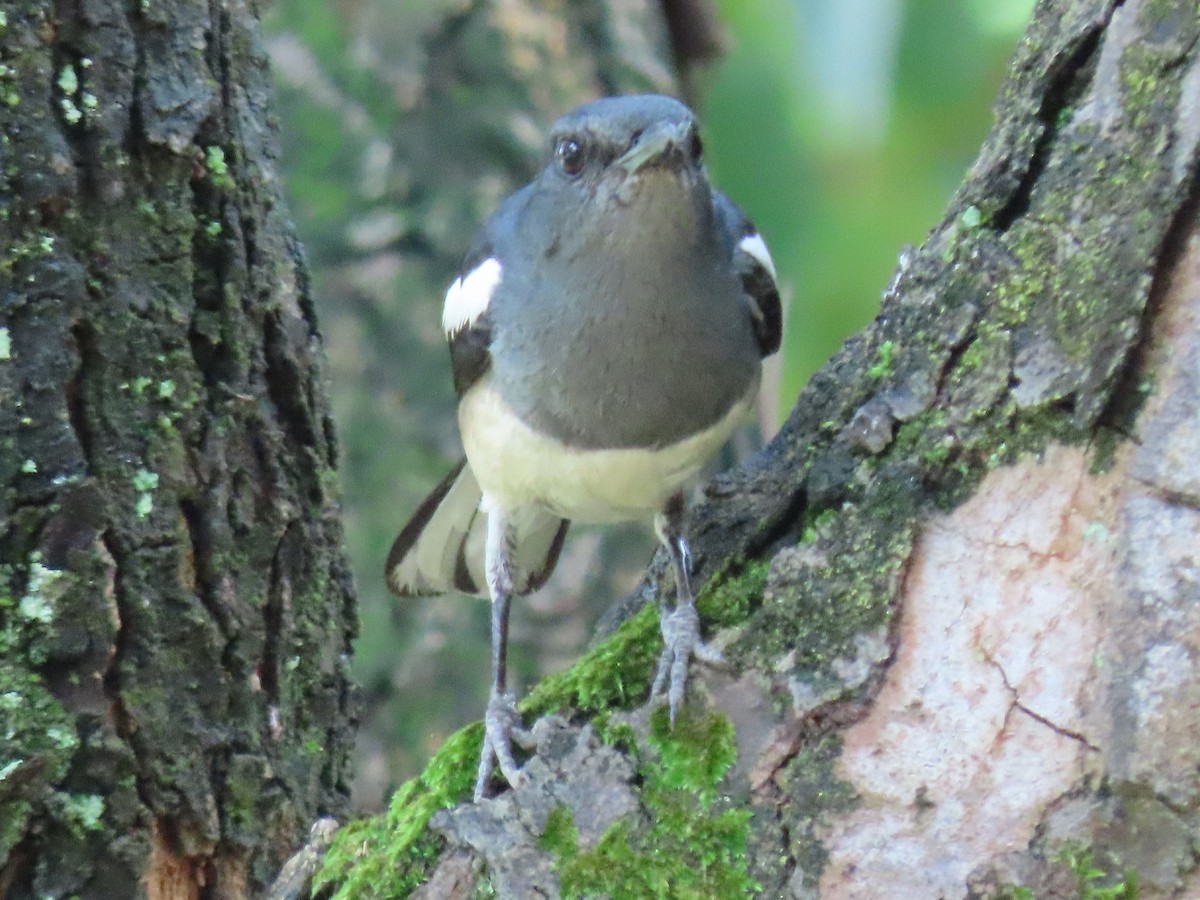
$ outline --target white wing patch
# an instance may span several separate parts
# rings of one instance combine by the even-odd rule
[[[465,275],[456,279],[447,290],[442,319],[443,332],[449,338],[474,324],[486,311],[493,293],[501,278],[502,268],[498,259],[489,257]]]
[[[742,238],[738,245],[738,250],[746,253],[760,263],[770,274],[773,280],[777,278],[776,270],[772,258],[765,242],[758,233],[752,233]]]

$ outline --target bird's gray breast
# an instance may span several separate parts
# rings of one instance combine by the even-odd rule
[[[494,384],[514,410],[529,426],[580,448],[655,447],[668,445],[712,426],[751,388],[758,376],[759,358],[751,325],[740,296],[740,285],[714,242],[661,240],[656,252],[653,233],[588,246],[559,241],[525,242],[537,250],[508,265],[490,307],[494,325],[492,351]]]

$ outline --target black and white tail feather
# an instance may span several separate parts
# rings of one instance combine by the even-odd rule
[[[385,565],[388,587],[400,596],[426,596],[456,591],[483,597],[488,595],[484,564],[484,550],[487,527],[485,511],[481,508],[482,492],[467,462],[463,458],[424,501],[393,543]],[[535,591],[545,582],[555,567],[570,523],[538,508],[528,507],[509,514],[509,524],[513,538],[514,594],[526,594]]]

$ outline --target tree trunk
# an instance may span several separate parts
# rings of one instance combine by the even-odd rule
[[[259,892],[320,813],[345,810],[352,695],[345,670],[355,613],[334,484],[336,449],[321,377],[321,354],[303,260],[285,217],[277,179],[269,83],[253,0],[5,0],[0,3],[0,396],[0,726],[0,897],[237,897]]]
[[[499,896],[744,896],[756,882],[766,897],[1070,896],[1136,876],[1143,897],[1196,896],[1200,749],[1200,467],[1200,190],[1200,23],[1193,0],[1041,2],[996,105],[996,125],[946,215],[920,250],[905,253],[878,317],[813,378],[778,438],[745,468],[716,480],[693,520],[694,547],[704,586],[700,612],[732,665],[691,682],[689,715],[674,731],[642,707],[660,641],[653,610],[640,610],[566,674],[539,685],[522,707],[541,735],[527,787],[475,805],[468,802],[479,728],[452,737],[423,774],[398,792],[387,815],[343,827],[321,877],[342,896],[468,896],[483,882]],[[643,599],[671,592],[661,559],[646,580]]]

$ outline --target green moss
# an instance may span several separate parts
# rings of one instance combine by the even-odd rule
[[[541,849],[559,858],[573,858],[577,855],[579,836],[571,809],[567,806],[563,805],[557,807],[549,814],[538,843]]]
[[[658,754],[657,767],[654,773],[657,783],[666,789],[686,791],[699,797],[704,804],[710,804],[714,797],[713,792],[726,772],[736,760],[736,737],[733,727],[725,717],[716,713],[697,714],[686,706],[672,727],[667,709],[659,708],[651,717],[650,744]]]
[[[40,675],[30,667],[45,659],[45,645],[50,636],[56,603],[71,580],[55,570],[44,569],[34,555],[23,573],[11,566],[0,566],[0,653],[6,661],[0,668],[0,732],[5,738],[0,744],[0,835],[0,858],[4,858],[23,836],[27,824],[45,800],[38,792],[27,794],[26,790],[41,784],[52,784],[65,777],[78,742],[73,718],[48,691]],[[13,581],[23,577],[26,582],[19,601],[13,588]],[[59,818],[72,811],[59,809]],[[28,772],[36,772],[36,778],[28,778]],[[90,806],[78,810],[86,813]]]
[[[988,900],[1036,900],[1036,897],[1031,888],[1017,885],[1005,885],[997,892],[989,897]]]
[[[800,544],[811,544],[816,540],[822,528],[828,526],[836,516],[836,511],[829,509],[825,509],[815,513],[806,510],[804,523],[802,527]]]
[[[769,560],[757,560],[738,566],[735,570],[715,576],[705,585],[697,599],[697,607],[703,623],[709,628],[732,627],[743,624],[760,603],[770,568]]]
[[[536,716],[567,709],[590,713],[630,708],[646,700],[655,666],[662,648],[658,609],[648,605],[622,625],[613,636],[590,650],[569,670],[544,678],[520,704],[521,712]],[[705,585],[697,599],[697,606],[703,621],[708,628],[733,626],[745,621],[761,596],[769,567],[768,562],[760,561],[744,566],[734,574],[718,574]]]
[[[62,90],[64,94],[72,95],[77,92],[79,85],[78,77],[73,66],[68,64],[61,69],[57,82],[58,87]]]
[[[1076,878],[1079,900],[1135,900],[1138,896],[1138,882],[1136,873],[1127,869],[1123,875],[1114,874],[1097,865],[1093,849],[1070,843],[1059,851],[1053,860],[1065,864]]]
[[[535,716],[564,709],[574,709],[587,712],[628,708],[646,699],[652,675],[661,647],[657,609],[648,605],[622,625],[613,636],[590,650],[570,669],[542,680],[520,704],[521,711]]]
[[[839,509],[823,523],[816,537],[820,549],[811,561],[797,559],[778,566],[779,572],[760,610],[731,648],[732,656],[747,658],[764,670],[772,670],[784,654],[791,655],[797,671],[825,672],[836,658],[856,655],[855,642],[859,635],[873,632],[888,622],[901,570],[911,551],[917,502],[912,486],[900,480],[876,479],[863,499]]]
[[[664,710],[653,717],[649,749],[639,760],[639,773],[644,782],[641,796],[649,822],[643,826],[627,819],[614,824],[591,850],[580,852],[573,822],[558,812],[550,841],[543,834],[543,846],[554,854],[563,897],[727,898],[748,896],[759,889],[747,871],[746,858],[750,813],[742,809],[720,808],[716,798],[718,785],[737,755],[733,726],[721,714],[686,712],[671,730]]]
[[[50,256],[54,251],[56,240],[55,236],[39,229],[28,229],[24,238],[11,239],[0,254],[0,275],[12,278],[22,264]]]
[[[476,723],[452,735],[433,758],[422,775],[405,783],[393,796],[388,813],[349,823],[339,831],[315,880],[314,890],[328,886],[336,889],[333,896],[339,900],[363,897],[404,897],[424,880],[443,843],[441,838],[427,831],[428,822],[435,812],[465,800],[473,786],[482,740],[482,725]]]
[[[830,734],[822,736],[802,746],[777,777],[788,803],[797,813],[796,820],[806,822],[808,827],[793,830],[789,849],[798,870],[816,879],[826,866],[828,853],[819,837],[819,823],[853,809],[858,799],[852,785],[840,778],[837,769],[842,750],[840,736]],[[816,892],[815,881],[809,886]]]
[[[983,222],[983,215],[980,209],[976,205],[972,205],[964,209],[959,218],[959,222],[962,228],[969,231],[979,227]]]
[[[205,167],[211,176],[213,184],[219,188],[231,188],[234,183],[231,177],[224,150],[221,146],[212,145],[205,148]]]
[[[64,794],[60,796],[62,800],[62,817],[72,829],[77,836],[82,836],[82,832],[99,830],[102,826],[101,819],[105,809],[105,802],[103,797],[98,795],[86,795]]]
[[[875,380],[882,379],[892,371],[894,350],[894,343],[890,340],[885,340],[879,346],[877,352],[877,360],[867,371],[868,376]]]

